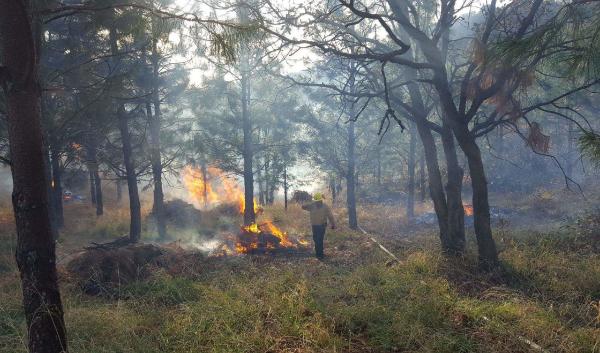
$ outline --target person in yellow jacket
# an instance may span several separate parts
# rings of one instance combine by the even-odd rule
[[[316,256],[319,260],[324,258],[324,238],[328,220],[331,224],[331,229],[335,229],[336,226],[334,217],[330,207],[323,202],[323,195],[320,193],[315,193],[312,202],[301,206],[303,210],[309,211],[310,215],[310,221],[312,226],[312,230]]]

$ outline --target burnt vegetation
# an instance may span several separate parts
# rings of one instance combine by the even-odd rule
[[[490,0],[180,1],[176,0],[0,1],[0,352],[593,352],[600,352],[600,99],[600,2],[580,0]]]

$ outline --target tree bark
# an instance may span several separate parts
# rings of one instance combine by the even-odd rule
[[[141,236],[141,209],[138,191],[137,180],[132,155],[132,150],[128,125],[127,119],[123,105],[119,105],[117,112],[119,125],[119,128],[122,141],[122,147],[128,190],[130,209],[130,229],[129,238],[132,243],[138,242]]]
[[[102,189],[101,180],[98,171],[97,152],[96,145],[93,135],[88,138],[86,149],[87,168],[88,168],[90,179],[90,192],[92,203],[96,208],[96,215],[100,217],[103,213],[103,208]]]
[[[89,180],[90,192],[90,198],[92,205],[96,206],[96,195],[95,180],[95,176],[88,163]]]
[[[376,148],[376,158],[377,162],[376,171],[377,191],[378,197],[379,199],[382,195],[382,169],[381,150],[381,146],[379,143]]]
[[[331,178],[330,182],[330,186],[332,194],[332,204],[336,205],[335,204],[337,199],[338,192],[338,189],[335,175],[332,175]]]
[[[355,130],[355,122],[351,120],[348,123],[347,131],[348,137],[348,146],[347,155],[348,163],[347,172],[345,177],[347,186],[346,190],[347,192],[347,206],[349,227],[352,229],[358,229],[358,225],[355,194],[356,185],[355,146],[356,141]]]
[[[487,269],[491,269],[498,266],[498,259],[496,246],[492,235],[487,182],[481,153],[474,137],[470,135],[467,127],[456,124],[453,128],[457,140],[467,159],[471,180],[473,192],[474,225],[477,242],[480,265]]]
[[[451,242],[449,230],[449,221],[448,206],[441,173],[439,166],[436,142],[428,123],[424,105],[419,88],[414,84],[408,84],[408,88],[412,103],[416,109],[413,117],[417,127],[417,131],[423,146],[423,152],[427,168],[429,189],[435,212],[437,216],[441,246],[443,252],[448,252],[451,247]],[[413,71],[409,71],[408,79],[416,79],[416,73]]]
[[[425,118],[416,120],[417,129],[422,143],[427,166],[430,195],[433,203],[435,212],[437,217],[440,234],[440,239],[442,250],[445,251],[450,248],[450,242],[448,230],[448,211],[446,197],[438,161],[437,150],[435,140],[431,131],[425,124]]]
[[[426,179],[425,172],[426,174],[425,165],[425,159],[424,152],[423,152],[420,158],[420,169],[419,167],[420,173],[420,183],[419,181],[420,187],[420,202],[424,202],[426,198]]]
[[[481,266],[486,269],[491,269],[496,268],[499,264],[495,242],[492,235],[489,206],[488,187],[481,152],[477,144],[474,136],[469,132],[468,121],[465,116],[459,113],[454,103],[453,97],[447,82],[447,75],[443,67],[434,71],[433,81],[439,97],[444,120],[451,128],[461,149],[466,156],[469,168],[473,193],[474,225],[478,248],[479,261]]]
[[[157,226],[159,238],[164,240],[167,236],[166,223],[164,205],[164,195],[162,183],[162,168],[160,136],[161,122],[162,117],[159,91],[159,62],[157,44],[155,38],[152,42],[152,53],[151,57],[152,67],[152,100],[154,108],[154,114],[152,114],[151,109],[147,109],[149,121],[150,137],[150,149],[154,188],[153,193],[153,213]]]
[[[284,189],[284,208],[287,212],[288,206],[288,189],[287,170],[287,165],[288,164],[284,165],[283,183]]]
[[[257,168],[257,182],[258,186],[259,204],[261,205],[265,205],[266,203],[265,193],[263,185],[263,181],[262,168],[258,167],[260,168]]]
[[[415,190],[415,180],[416,158],[416,133],[414,126],[410,126],[409,156],[408,163],[408,176],[406,213],[407,219],[410,223],[414,218],[414,212]]]
[[[131,140],[125,108],[123,103],[116,102],[117,108],[116,115],[117,113],[118,127],[120,132],[122,144],[122,149],[127,182],[130,208],[130,223],[129,240],[133,243],[138,242],[141,236],[141,210],[137,182],[137,178],[132,153]],[[109,31],[109,37],[111,53],[113,56],[111,60],[115,60],[119,53],[117,43],[117,37],[116,28],[111,27]]]
[[[252,132],[252,126],[250,118],[249,105],[249,99],[250,89],[248,79],[247,66],[247,58],[242,69],[241,88],[242,92],[241,96],[242,102],[243,143],[243,166],[244,188],[244,201],[245,205],[244,212],[244,225],[249,225],[255,223],[256,217],[253,206],[254,202],[253,159]]]
[[[122,200],[122,182],[120,178],[120,177],[117,176],[117,178],[115,182],[116,184],[117,201],[119,204]]]
[[[60,229],[64,226],[64,209],[63,205],[62,172],[62,168],[60,164],[60,158],[58,152],[53,149],[51,151],[51,161],[52,183],[51,187],[52,195],[53,215],[55,219],[55,226]]]
[[[95,192],[96,202],[96,215],[99,216],[103,215],[103,202],[102,185],[102,181],[99,174],[97,161],[96,160],[94,171],[93,169],[94,179]]]
[[[446,191],[448,215],[448,238],[449,242],[446,251],[450,254],[455,255],[459,255],[463,254],[465,246],[464,211],[462,199],[462,185],[463,171],[459,164],[452,131],[443,123],[443,130],[441,135],[448,174],[448,178],[446,187]]]
[[[25,1],[0,1],[0,62],[5,66],[0,68],[9,79],[1,83],[6,95],[8,133],[12,164],[13,188],[12,199],[17,231],[16,259],[22,283],[23,303],[26,322],[29,353],[37,353],[67,352],[66,333],[63,316],[63,310],[57,280],[55,257],[55,244],[50,217],[46,155],[41,124],[41,102],[40,83],[38,77],[38,60],[28,8],[29,4]]]

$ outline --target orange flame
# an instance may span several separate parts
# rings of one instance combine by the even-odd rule
[[[463,204],[463,208],[464,210],[465,216],[473,216],[474,212],[473,206],[468,204]]]
[[[248,253],[258,248],[261,241],[259,237],[262,234],[270,234],[278,239],[277,247],[291,248],[295,248],[298,246],[290,240],[286,232],[282,231],[270,221],[259,224],[255,223],[242,227],[243,232],[235,246],[236,253]],[[275,243],[267,241],[264,245],[269,250],[275,249]],[[305,245],[302,242],[301,245]]]
[[[242,215],[245,210],[245,201],[243,189],[236,181],[229,178],[221,169],[210,167],[204,171],[198,168],[188,165],[182,171],[182,182],[196,206],[203,205],[207,207],[216,204],[228,203],[237,205],[239,211]],[[223,255],[251,253],[259,248],[263,250],[272,250],[276,248],[291,248],[304,247],[309,243],[304,240],[290,240],[287,233],[281,230],[270,221],[255,223],[241,227],[242,232],[234,239],[230,237],[217,253]],[[262,213],[262,209],[253,198],[253,207],[256,214]]]
[[[237,182],[231,179],[220,169],[213,167],[208,167],[204,173],[198,168],[188,165],[182,170],[182,180],[185,187],[194,202],[197,206],[202,205],[206,207],[217,204],[234,203],[238,205],[239,212],[243,214],[245,209],[244,192]],[[259,208],[255,200],[253,200],[255,213],[259,212]]]

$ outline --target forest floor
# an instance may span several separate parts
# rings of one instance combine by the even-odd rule
[[[473,235],[469,233],[469,250],[466,258],[450,259],[441,256],[435,230],[395,230],[394,209],[372,207],[359,211],[364,227],[401,260],[394,261],[365,235],[342,226],[326,235],[326,261],[320,262],[306,252],[284,255],[259,255],[183,258],[178,270],[157,269],[144,279],[122,285],[118,298],[98,297],[85,295],[64,271],[65,260],[91,242],[108,241],[126,233],[128,222],[126,210],[108,211],[101,219],[96,219],[90,206],[68,205],[66,211],[67,223],[57,247],[70,352],[445,352],[600,352],[600,219],[598,214],[582,213],[571,219],[554,224],[548,229],[539,232],[505,225],[494,229],[504,270],[491,274],[478,271],[473,242]],[[0,352],[26,352],[19,277],[14,260],[15,235],[10,211],[6,210],[0,217]],[[307,216],[295,205],[287,213],[277,206],[265,210],[285,231],[308,235]]]

